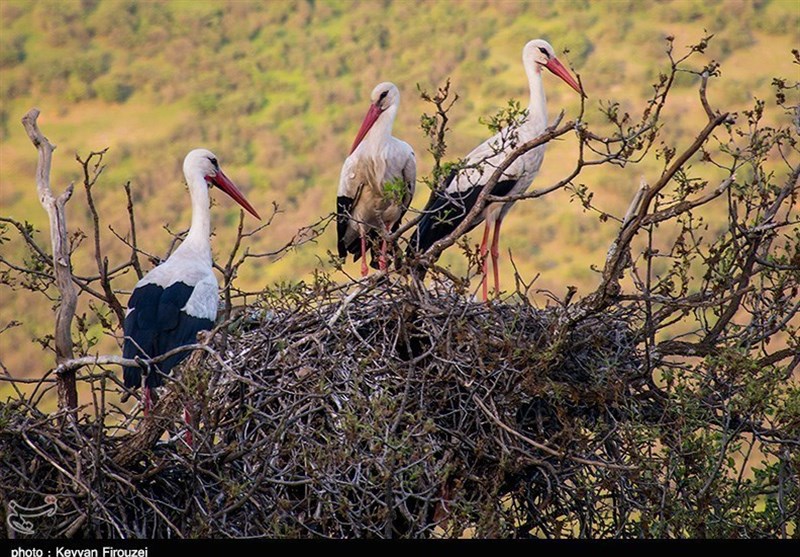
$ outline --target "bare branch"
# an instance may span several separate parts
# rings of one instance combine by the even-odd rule
[[[77,303],[77,293],[73,283],[65,211],[65,206],[72,194],[73,188],[72,183],[61,196],[55,197],[50,186],[50,173],[52,153],[55,148],[40,131],[37,122],[39,111],[33,108],[22,119],[23,125],[38,154],[36,181],[38,196],[50,219],[51,241],[53,252],[53,265],[56,282],[60,295],[60,303],[56,311],[55,334],[56,362],[60,363],[73,358],[73,344],[71,332],[71,325]],[[65,373],[61,377],[58,385],[59,407],[63,410],[72,411],[77,408],[77,395],[74,373]]]
[[[83,172],[83,183],[88,206],[92,217],[95,261],[98,269],[100,284],[104,294],[102,300],[111,307],[117,318],[120,328],[125,319],[125,312],[114,292],[109,281],[108,259],[103,257],[101,246],[100,227],[100,218],[96,209],[92,192],[92,188],[105,167],[102,163],[104,156],[108,149],[90,153],[85,160],[76,154],[76,159],[81,165]],[[98,158],[92,170],[89,168],[94,158]]]
[[[139,262],[138,256],[136,230],[134,206],[130,186],[130,180],[123,185],[126,194],[127,204],[126,206],[129,217],[131,250],[131,258],[130,260],[136,272],[138,278],[141,279],[144,275]]]

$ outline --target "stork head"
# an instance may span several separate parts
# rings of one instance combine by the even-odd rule
[[[392,82],[382,82],[375,87],[371,93],[370,98],[371,103],[382,111],[386,110],[392,106],[399,105],[399,96],[400,96],[398,88]]]
[[[557,59],[553,47],[546,41],[542,39],[536,39],[528,42],[523,49],[523,62],[526,68],[531,68],[541,72],[541,68],[545,68],[559,77],[577,92],[583,96],[586,96],[577,81],[563,64]]]
[[[184,174],[191,185],[191,176],[202,176],[206,184],[209,188],[216,186],[233,199],[241,206],[251,214],[260,220],[260,217],[256,211],[233,182],[224,174],[219,165],[217,157],[210,151],[206,149],[194,149],[185,156],[183,167]]]
[[[354,141],[351,147],[351,154],[358,146],[378,119],[383,113],[391,108],[399,106],[400,95],[397,87],[392,82],[384,82],[377,85],[373,90],[370,97],[371,104]]]

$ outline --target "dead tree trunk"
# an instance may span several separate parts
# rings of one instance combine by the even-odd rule
[[[34,107],[22,119],[22,123],[28,135],[38,152],[36,179],[38,198],[49,216],[54,274],[57,288],[60,295],[60,302],[56,311],[54,338],[56,354],[56,363],[60,364],[73,358],[73,343],[71,335],[71,325],[77,302],[77,291],[73,282],[65,213],[65,207],[73,192],[73,184],[69,185],[61,195],[55,196],[50,185],[50,171],[53,152],[55,148],[42,133],[38,126],[37,121],[40,111]],[[61,411],[74,412],[77,407],[77,395],[74,369],[68,369],[57,376],[58,404]]]

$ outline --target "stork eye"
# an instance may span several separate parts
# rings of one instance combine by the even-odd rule
[[[213,166],[217,169],[219,168],[217,159],[213,157],[209,157],[209,159]]]
[[[388,90],[382,92],[379,98],[379,101],[381,101],[386,98],[387,94],[388,94]]]
[[[550,56],[549,55],[548,51],[543,47],[539,47],[539,51],[543,54],[549,59]]]

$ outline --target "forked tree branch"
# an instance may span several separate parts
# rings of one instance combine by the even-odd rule
[[[619,282],[623,272],[630,260],[629,252],[631,242],[645,224],[658,222],[662,213],[649,214],[651,204],[656,197],[670,182],[675,175],[704,144],[714,130],[728,120],[729,112],[714,115],[688,148],[683,151],[662,174],[657,182],[651,187],[636,192],[635,197],[638,206],[633,212],[633,218],[626,218],[626,222],[621,228],[609,251],[603,271],[601,284],[594,292],[582,300],[579,311],[570,317],[574,320],[579,319],[588,314],[600,311],[616,299],[620,289]],[[726,181],[718,188],[720,194],[730,184]],[[705,203],[718,196],[711,194]]]
[[[65,211],[65,207],[73,192],[73,184],[69,185],[61,195],[55,196],[50,185],[50,172],[54,147],[39,129],[37,122],[40,111],[34,107],[22,119],[22,123],[30,139],[39,152],[36,173],[36,182],[38,197],[49,218],[50,224],[50,235],[53,252],[53,265],[57,288],[60,295],[60,302],[56,311],[55,330],[54,337],[57,365],[73,358],[73,342],[71,332],[71,324],[76,310],[78,293],[73,282]],[[77,407],[77,395],[74,370],[58,376],[58,399],[59,409],[74,412]]]

